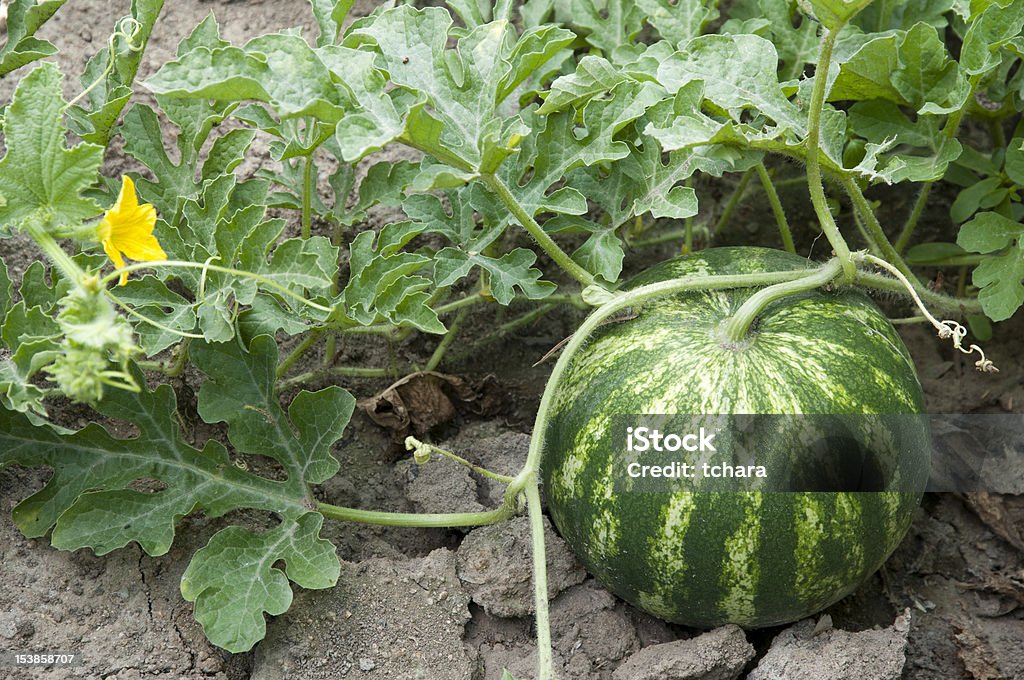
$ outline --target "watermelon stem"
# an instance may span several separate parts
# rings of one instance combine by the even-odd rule
[[[554,673],[549,614],[546,563],[546,554],[542,507],[537,476],[535,472],[524,490],[530,523],[534,580],[535,614],[538,655],[538,667],[537,680],[554,680]]]
[[[806,142],[806,172],[811,201],[823,231],[841,265],[844,282],[852,282],[856,274],[856,268],[853,256],[830,211],[825,194],[820,165],[819,152],[821,120],[825,99],[829,67],[836,38],[842,25],[830,29],[826,29],[822,41],[815,71],[814,82],[809,110],[808,127]]]
[[[754,321],[770,304],[784,297],[816,289],[833,281],[843,273],[843,266],[839,258],[833,258],[816,270],[802,278],[769,286],[760,290],[747,299],[734,314],[723,322],[719,329],[723,346],[735,348],[746,338]]]
[[[483,476],[504,484],[511,484],[515,478],[497,473],[472,463],[468,460],[444,449],[419,440],[412,436],[408,436],[405,440],[405,449],[414,453],[414,459],[417,464],[424,464],[428,462],[432,453],[439,454],[456,462]]]
[[[495,174],[489,173],[480,175],[480,179],[498,198],[526,231],[528,231],[540,247],[567,273],[575,279],[584,287],[599,285],[593,275],[574,261],[544,230],[518,200],[503,181]]]

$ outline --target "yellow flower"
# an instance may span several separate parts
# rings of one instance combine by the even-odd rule
[[[156,209],[150,204],[139,204],[132,180],[127,176],[122,176],[122,185],[118,199],[106,214],[97,229],[97,234],[106,253],[117,268],[125,266],[124,257],[137,261],[149,262],[168,259],[153,232],[156,220]],[[127,283],[128,273],[121,273],[120,285]]]

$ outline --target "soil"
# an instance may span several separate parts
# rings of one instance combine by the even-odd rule
[[[0,650],[74,650],[84,661],[73,668],[26,671],[0,667],[0,678],[223,679],[317,678],[498,680],[506,667],[519,680],[532,677],[534,648],[529,591],[529,554],[524,522],[467,531],[399,529],[327,523],[323,535],[336,544],[344,566],[338,587],[327,591],[298,591],[289,613],[268,621],[268,636],[252,653],[231,655],[208,644],[177,587],[189,559],[226,521],[190,516],[181,521],[174,549],[162,558],[149,558],[135,545],[100,558],[87,551],[59,552],[42,540],[26,540],[10,523],[12,505],[45,483],[45,472],[8,467],[0,473]],[[858,591],[813,620],[787,628],[744,632],[732,626],[707,633],[665,624],[617,600],[587,576],[554,534],[550,534],[552,621],[556,660],[564,678],[630,680],[649,678],[762,679],[839,678],[929,680],[992,680],[1024,677],[1024,501],[1016,496],[927,494],[905,541],[886,565]],[[474,312],[442,371],[495,385],[500,398],[481,413],[464,412],[431,430],[432,440],[499,472],[514,473],[525,454],[531,423],[551,363],[533,364],[577,326],[581,313],[561,308],[474,354],[459,351],[492,330],[503,312],[487,309]],[[495,506],[502,488],[443,459],[418,467],[394,448],[392,435],[358,411],[336,451],[344,472],[317,490],[323,500],[342,505],[401,511],[473,510]],[[921,327],[900,330],[920,369],[931,413],[1024,412],[1024,369],[1019,358],[1024,319],[1000,324],[985,351],[1003,372],[986,376]],[[176,43],[210,11],[215,11],[225,38],[237,42],[275,29],[313,25],[306,2],[181,0],[167,3],[141,67],[142,78],[172,56]],[[77,0],[62,8],[42,33],[61,48],[57,61],[74,75],[93,51],[100,49],[113,19],[127,12],[127,1]],[[433,351],[429,339],[415,338],[392,348],[370,344],[342,348],[353,361],[422,361]],[[767,205],[754,196],[742,205],[725,240],[749,240],[764,222]],[[782,193],[801,243],[812,243],[805,198],[796,189]],[[29,244],[14,239],[0,242],[0,253],[16,278],[36,256]],[[88,408],[56,403],[53,411],[61,423],[76,427],[93,418]],[[697,183],[707,220],[715,218],[721,191]],[[377,394],[389,381],[343,381],[358,398]],[[114,147],[104,169],[112,175],[132,166]],[[176,385],[183,404],[199,378],[189,375]],[[626,269],[640,269],[665,247],[628,260]],[[8,101],[17,73],[0,81],[0,100]],[[239,171],[250,174],[268,155],[258,152]],[[897,316],[908,312],[901,302],[879,300]],[[260,526],[267,516],[228,517]],[[374,3],[360,1],[351,16],[365,14]],[[384,210],[370,219],[370,228],[389,219]],[[217,428],[204,428],[196,436],[223,436]],[[932,209],[945,220],[942,195]],[[894,221],[906,206],[896,195]]]

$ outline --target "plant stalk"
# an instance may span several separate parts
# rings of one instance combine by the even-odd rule
[[[725,228],[742,199],[754,171],[753,167],[744,172],[735,188],[730,196],[720,217],[712,231],[713,236],[719,235]]]
[[[842,265],[844,281],[851,282],[855,277],[856,269],[851,252],[835,221],[827,204],[821,172],[819,153],[821,121],[832,54],[839,28],[832,30],[826,29],[822,42],[815,71],[815,80],[811,97],[806,144],[806,171],[811,201],[823,231]]]
[[[795,254],[796,252],[791,229],[779,197],[772,180],[762,161],[755,166],[763,187],[765,191],[775,217],[784,248],[788,252]]]
[[[312,205],[313,177],[313,170],[315,166],[313,159],[313,152],[315,149],[304,157],[303,180],[303,187],[301,225],[301,234],[302,238],[308,240],[311,236]]]
[[[597,285],[595,277],[575,262],[571,258],[543,229],[519,202],[511,192],[506,184],[497,176],[493,174],[480,175],[481,180],[491,189],[519,222],[531,235],[542,249],[564,270],[584,287]]]
[[[546,553],[542,507],[536,473],[533,478],[525,487],[524,492],[527,503],[528,514],[530,522],[534,584],[535,615],[538,655],[538,680],[555,680],[553,662],[548,597]]]
[[[928,200],[933,182],[925,182],[919,193],[912,210],[905,223],[894,245],[896,252],[900,254],[906,251]]]
[[[81,285],[85,273],[82,269],[55,240],[37,217],[31,217],[22,224],[23,231],[29,236],[60,271],[62,275],[75,285]]]
[[[514,514],[514,506],[505,504],[496,509],[487,511],[459,513],[401,513],[378,511],[371,511],[339,506],[317,501],[316,508],[325,518],[359,523],[398,527],[433,528],[477,526],[493,524],[508,518]]]
[[[834,258],[807,276],[802,278],[769,286],[760,290],[746,300],[734,314],[726,320],[721,330],[724,341],[731,345],[737,345],[746,338],[753,323],[768,305],[782,298],[815,289],[825,285],[837,278],[842,272],[842,266],[838,258]]]

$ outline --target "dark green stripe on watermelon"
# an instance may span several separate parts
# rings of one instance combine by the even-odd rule
[[[714,329],[756,291],[740,289],[681,294],[646,304],[635,319],[602,327],[573,359],[556,394],[546,434],[542,473],[554,523],[590,571],[614,593],[658,616],[684,624],[707,627],[733,622],[748,626],[775,625],[807,616],[846,595],[880,566],[906,531],[919,494],[890,491],[883,493],[641,493],[615,490],[615,475],[622,476],[620,453],[612,443],[617,416],[628,414],[827,413],[846,414],[923,413],[923,397],[911,359],[891,324],[869,298],[857,291],[810,292],[776,302],[759,317],[750,339],[739,348],[722,347]],[[669,261],[632,281],[632,286],[694,274],[732,274],[798,269],[810,266],[803,258],[760,248],[721,248]],[[922,477],[930,455],[922,431],[879,453],[887,471],[886,489],[902,489],[901,479]],[[776,455],[803,455],[799,449],[780,445]]]

